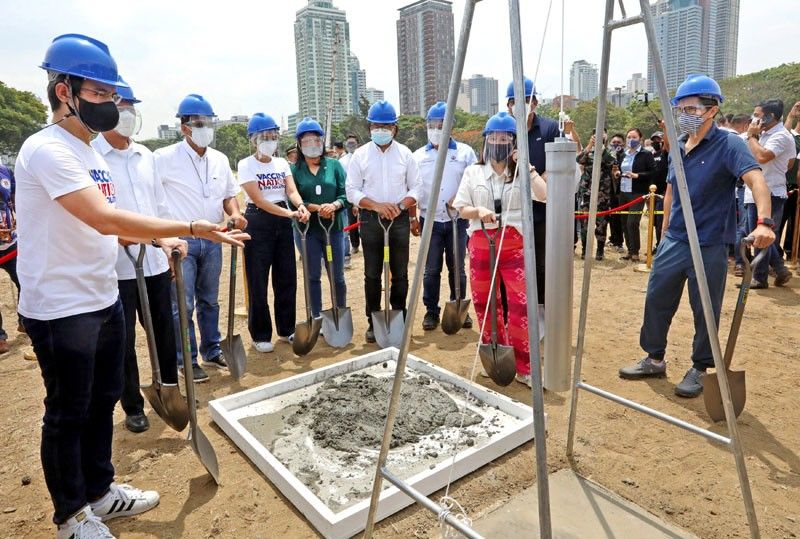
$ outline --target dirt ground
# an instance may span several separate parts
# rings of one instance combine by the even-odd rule
[[[223,486],[216,487],[181,434],[172,431],[147,407],[152,428],[144,434],[132,434],[123,428],[124,415],[118,406],[115,420],[114,460],[118,480],[161,492],[161,506],[136,518],[111,521],[110,530],[121,538],[206,538],[317,537],[315,530],[210,420],[206,404],[209,400],[373,351],[377,346],[364,344],[363,262],[360,252],[347,272],[349,304],[353,307],[355,327],[354,344],[337,352],[321,341],[307,358],[295,358],[289,345],[279,343],[274,353],[261,354],[252,349],[244,318],[236,318],[236,329],[243,337],[248,355],[248,372],[239,383],[212,368],[210,383],[196,385],[200,406],[200,424],[217,451]],[[727,450],[679,429],[583,392],[580,396],[575,461],[576,470],[667,520],[705,538],[747,537],[749,533],[732,456]],[[800,537],[800,419],[797,380],[788,372],[800,357],[800,276],[785,287],[751,292],[733,366],[748,370],[748,404],[739,421],[762,537]],[[709,424],[702,399],[687,400],[674,396],[672,389],[688,367],[693,333],[688,298],[684,298],[670,335],[668,379],[637,382],[619,380],[616,369],[640,357],[638,338],[647,277],[607,249],[607,260],[594,264],[583,374],[588,382],[723,434],[725,426]],[[5,537],[53,537],[52,510],[39,462],[39,442],[44,390],[36,363],[22,359],[30,341],[16,332],[13,315],[15,305],[10,282],[3,272],[0,304],[12,351],[0,357],[0,436],[5,457],[0,465],[0,520]],[[533,443],[529,443],[455,483],[451,493],[475,519],[536,483]],[[419,312],[411,352],[465,377],[470,372],[478,335],[476,328],[448,337],[440,331],[422,332]],[[570,393],[545,393],[548,418],[548,466],[553,471],[570,466],[565,454]],[[426,511],[413,506],[378,524],[379,537],[438,537],[437,519]],[[731,272],[724,305],[722,327],[727,333],[736,295]],[[529,388],[516,383],[496,390],[518,400],[530,402]],[[142,330],[137,337],[143,382],[149,380],[149,364]],[[583,263],[575,256],[575,327]],[[227,286],[221,286],[222,317],[227,311]],[[222,279],[227,284],[227,264]],[[477,382],[493,385],[480,377]]]

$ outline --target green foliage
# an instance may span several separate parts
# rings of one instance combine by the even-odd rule
[[[251,145],[247,135],[247,126],[243,124],[229,124],[216,129],[215,134],[214,147],[228,157],[231,168],[235,170],[240,160],[248,156],[252,153]]]
[[[138,142],[152,151],[171,145],[181,140],[180,138],[168,139],[163,139],[156,138],[152,139],[148,139],[144,140]]]
[[[735,114],[742,113],[750,114],[759,102],[766,99],[783,99],[786,113],[794,103],[800,99],[800,63],[789,63],[757,72],[723,80],[720,84],[725,100],[722,106],[722,112]]]
[[[25,139],[40,129],[47,119],[47,110],[44,104],[31,92],[17,90],[0,81],[0,154],[16,154]]]

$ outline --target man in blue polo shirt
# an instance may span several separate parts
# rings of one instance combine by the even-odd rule
[[[690,75],[679,87],[672,102],[682,134],[679,142],[716,323],[719,319],[727,274],[727,245],[735,243],[736,221],[736,203],[734,187],[739,177],[752,190],[759,221],[751,233],[756,248],[765,248],[774,241],[774,224],[770,218],[770,192],[760,168],[742,139],[717,127],[714,119],[724,98],[716,81],[704,75]],[[640,346],[648,355],[635,364],[618,370],[621,378],[636,379],[666,376],[665,354],[669,327],[679,305],[685,283],[689,281],[689,294],[695,328],[692,356],[693,365],[675,388],[675,394],[684,397],[697,397],[703,391],[703,377],[706,369],[714,365],[708,332],[705,323],[692,260],[681,202],[677,192],[674,167],[670,164],[667,189],[664,200],[664,217],[662,238],[649,278],[643,323],[640,334]]]

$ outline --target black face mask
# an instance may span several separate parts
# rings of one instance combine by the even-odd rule
[[[486,142],[486,157],[497,162],[501,162],[507,160],[513,151],[513,143],[495,144]]]
[[[652,142],[652,146],[655,152],[660,152],[662,148],[662,143],[660,142]]]
[[[112,101],[101,103],[93,103],[78,96],[78,101],[80,105],[79,111],[76,112],[71,105],[69,107],[70,111],[79,118],[88,129],[96,133],[110,131],[116,127],[119,121],[119,112],[115,103]]]

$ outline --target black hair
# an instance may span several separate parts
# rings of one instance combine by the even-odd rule
[[[779,99],[771,99],[762,101],[758,105],[764,114],[772,114],[775,121],[779,121],[783,117],[784,106],[783,101]]]
[[[360,143],[360,140],[358,136],[354,133],[350,133],[346,136],[345,140],[351,139],[351,138],[356,140],[356,142]]]
[[[624,134],[617,132],[611,136],[611,139],[615,138],[619,138],[623,140],[624,141],[626,137],[625,136]]]
[[[642,133],[640,129],[636,127],[635,127],[628,129],[626,132],[626,136],[622,138],[627,138],[627,134],[628,134],[633,131],[637,132],[638,136],[639,134],[640,139],[644,137],[643,136]]]
[[[344,149],[344,143],[341,141],[337,141],[333,143],[333,148],[340,149]]]
[[[513,181],[514,177],[515,177],[516,163],[514,160],[509,158],[507,162],[507,167],[509,174],[509,179],[507,183]],[[486,152],[486,138],[488,137],[484,136],[480,154],[479,155],[477,164],[484,165],[486,164],[485,156]],[[517,149],[516,148],[516,141],[517,143],[516,135],[513,135],[513,148]]]
[[[727,122],[730,123],[732,120],[734,116],[734,114],[730,113],[726,114],[724,116]]]
[[[737,114],[732,117],[731,122],[733,124],[737,124],[750,123],[751,119],[750,115],[744,114]]]
[[[77,96],[85,79],[80,77],[71,76],[59,73],[51,78],[47,86],[47,97],[52,111],[55,112],[61,105],[61,101],[57,98],[55,87],[60,83],[69,83],[72,95]]]

